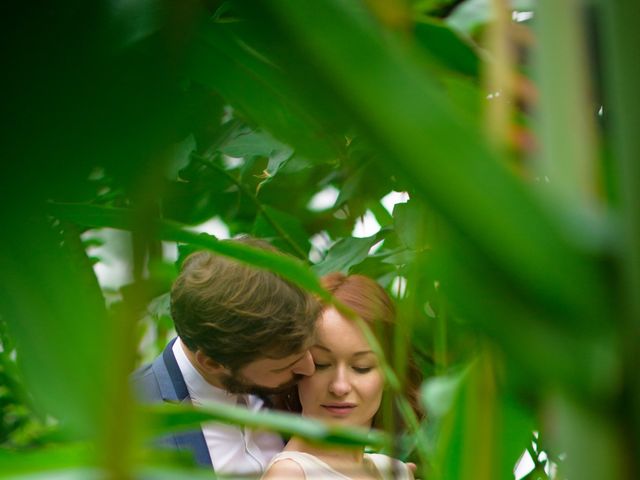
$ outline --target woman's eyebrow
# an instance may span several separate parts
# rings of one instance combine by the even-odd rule
[[[375,353],[371,350],[366,350],[362,351],[359,351],[354,353],[352,356],[359,356],[367,354],[373,354]],[[314,346],[313,344],[313,348],[317,348],[323,350],[327,352],[332,353],[332,350],[324,346],[319,344],[315,344]]]
[[[371,350],[367,350],[365,351],[360,351],[353,354],[353,356],[356,356],[368,354],[372,354],[375,353]]]

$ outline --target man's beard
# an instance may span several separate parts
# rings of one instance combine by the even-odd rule
[[[237,372],[232,372],[231,374],[223,376],[220,380],[224,386],[227,392],[235,394],[250,394],[257,395],[261,397],[266,397],[270,395],[274,395],[287,392],[299,382],[305,375],[294,374],[291,380],[288,381],[275,387],[267,387],[255,384],[248,381],[241,375]]]

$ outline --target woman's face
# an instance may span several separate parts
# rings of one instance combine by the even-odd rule
[[[383,376],[378,364],[378,360],[356,323],[344,318],[333,307],[324,311],[317,324],[317,343],[310,348],[316,369],[312,376],[303,378],[299,383],[299,395],[304,415],[346,424],[370,427],[372,419],[380,406],[383,389]]]

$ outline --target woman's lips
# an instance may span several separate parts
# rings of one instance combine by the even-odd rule
[[[342,416],[347,415],[352,412],[356,405],[349,403],[342,404],[326,404],[320,405],[331,414]]]

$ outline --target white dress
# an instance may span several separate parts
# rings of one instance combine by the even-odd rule
[[[275,463],[280,460],[288,459],[294,461],[302,469],[307,480],[351,480],[349,477],[337,471],[316,456],[307,453],[294,451],[283,451],[276,455],[269,464],[267,470]],[[369,454],[365,453],[363,458],[373,464],[384,480],[413,480],[413,476],[405,463],[382,454]]]

